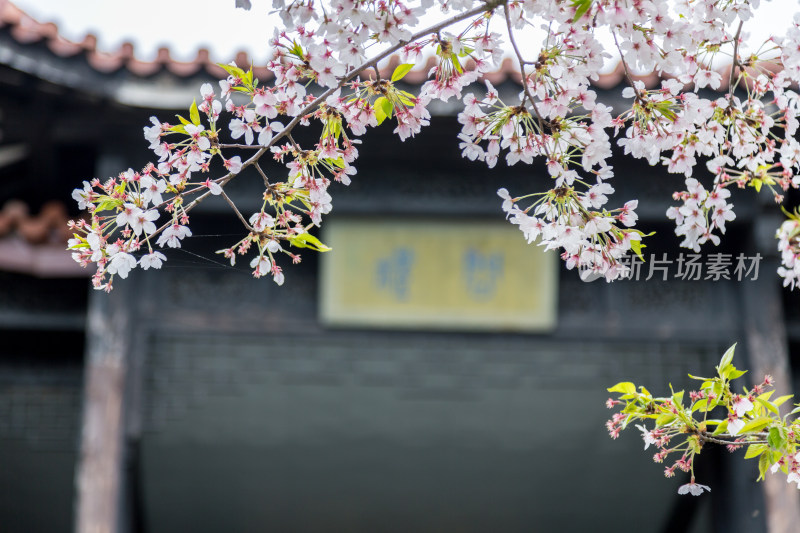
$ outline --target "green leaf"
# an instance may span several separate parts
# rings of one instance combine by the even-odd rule
[[[753,444],[748,447],[744,457],[746,459],[750,459],[762,454],[766,450],[766,446],[762,444]]]
[[[468,46],[463,45],[461,50],[458,55],[460,57],[466,57],[471,54],[475,51],[474,49]]]
[[[185,134],[186,134],[185,126],[182,123],[181,125],[177,125],[173,126],[168,130],[170,131]]]
[[[669,101],[665,101],[658,104],[656,108],[662,115],[670,121],[674,122],[677,117],[677,115],[671,110],[670,105],[671,105]]]
[[[642,262],[647,262],[641,252],[641,249],[646,247],[646,245],[642,244],[640,240],[631,240],[630,242],[631,248],[636,255]]]
[[[779,406],[786,402],[788,400],[794,397],[792,396],[794,395],[786,395],[780,397],[773,401],[774,405]]]
[[[684,394],[684,391],[680,391],[678,392],[673,394],[672,399],[675,405],[678,406],[682,406],[682,402]]]
[[[183,126],[191,124],[188,120],[179,115],[176,115],[176,116],[177,117]]]
[[[750,432],[754,431],[758,431],[764,428],[774,421],[771,417],[760,417],[746,423],[740,431],[739,434],[741,435]]]
[[[635,385],[631,382],[621,382],[606,390],[609,392],[617,392],[623,394],[636,394],[636,389]]]
[[[382,96],[375,100],[375,107],[381,109],[387,118],[391,118],[393,111],[393,106],[391,102],[385,97]]]
[[[778,409],[773,403],[760,397],[756,399],[757,403],[761,405],[770,411],[776,414],[777,415],[779,415],[779,411]]]
[[[774,390],[770,390],[758,396],[758,398],[764,399],[765,400],[769,400],[774,393],[775,391]]]
[[[338,120],[331,120],[326,123],[326,128],[323,136],[331,135],[338,140],[341,134],[341,122]]]
[[[391,77],[391,81],[394,82],[401,80],[414,66],[414,64],[401,64],[396,67]]]
[[[731,370],[728,373],[728,379],[731,380],[737,379],[747,373],[747,370],[739,370],[734,367],[731,366]]]
[[[200,125],[201,122],[197,104],[195,99],[190,108],[190,118],[191,122],[195,125]]]
[[[103,211],[107,211],[117,209],[115,208],[121,207],[123,203],[121,199],[116,199],[109,196],[101,196],[95,203],[96,207],[94,211],[95,213]]]
[[[656,425],[660,427],[664,426],[670,423],[675,420],[676,416],[670,413],[660,414],[656,419]]]
[[[724,368],[732,362],[733,357],[736,345],[737,344],[733,344],[723,355],[717,368],[720,373],[722,372]],[[721,373],[719,377],[722,377]]]
[[[720,377],[729,381],[737,379],[747,373],[747,371],[738,370],[734,365],[729,364],[720,370]]]
[[[691,412],[694,412],[698,410],[707,411],[708,409],[708,400],[709,399],[705,398],[695,402],[691,409]]]
[[[769,431],[767,439],[768,444],[772,450],[779,450],[786,444],[786,440],[783,436],[780,430],[776,427],[772,427]]]
[[[759,459],[759,476],[758,480],[763,479],[766,471],[771,466],[770,461],[769,454],[763,452]]]
[[[385,114],[382,109],[376,107],[374,108],[377,124],[379,125],[383,123],[386,119],[387,118]]]
[[[405,106],[410,107],[414,107],[416,101],[416,97],[412,94],[406,91],[397,91],[398,98]]]
[[[74,233],[73,234],[74,239],[78,241],[77,244],[72,245],[67,247],[69,249],[79,249],[90,248],[89,243],[85,241],[84,237]]]
[[[320,252],[326,252],[331,250],[331,248],[325,245],[318,239],[309,233],[303,233],[289,238],[290,245],[300,248],[310,248]]]
[[[575,14],[572,20],[573,24],[574,23],[580,20],[590,9],[592,4],[592,0],[573,0],[572,4],[576,9]]]
[[[456,54],[451,54],[450,57],[454,67],[459,74],[462,74],[464,71],[462,66]]]
[[[715,408],[720,405],[719,401],[715,399],[710,401],[710,403],[708,398],[701,400],[697,403],[704,402],[701,406],[703,412],[709,412]]]
[[[234,65],[230,65],[222,64],[218,63],[217,65],[231,75],[238,78],[243,79],[246,77],[245,72],[240,68]]]
[[[374,102],[373,106],[378,126],[379,125],[386,120],[387,116],[382,103],[381,100],[386,100],[386,97],[381,96]]]

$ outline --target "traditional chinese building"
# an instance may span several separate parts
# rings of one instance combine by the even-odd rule
[[[721,246],[696,256],[680,249],[665,212],[682,179],[628,158],[614,160],[616,199],[640,198],[640,229],[657,233],[646,240],[645,263],[633,267],[639,278],[615,283],[587,282],[533,245],[504,220],[496,190],[504,186],[516,195],[546,186],[548,178],[538,166],[487,168],[459,157],[455,103],[436,106],[430,128],[402,144],[385,124],[364,138],[352,186],[332,186],[334,210],[322,227],[322,239],[335,250],[323,256],[304,253],[301,265],[285,267],[286,285],[253,279],[247,266],[231,267],[212,252],[238,241],[243,230],[224,202],[204,202],[192,216],[193,237],[157,272],[136,272],[109,294],[91,292],[87,275],[65,253],[65,220],[78,214],[69,193],[86,178],[109,176],[150,161],[140,129],[152,114],[166,117],[189,106],[201,83],[223,76],[202,51],[192,63],[175,63],[165,49],[154,62],[137,61],[130,45],[110,54],[99,52],[91,35],[80,44],[64,40],[54,25],[36,23],[10,3],[0,0],[0,387],[0,530],[11,532],[70,532],[78,521],[115,521],[122,532],[313,531],[618,531],[623,520],[644,531],[766,531],[766,517],[792,506],[763,498],[756,467],[720,450],[704,452],[697,474],[713,491],[702,498],[678,497],[675,489],[686,480],[664,479],[634,429],[613,442],[604,430],[606,387],[627,379],[664,394],[666,385],[692,387],[686,373],[707,374],[733,341],[742,367],[771,372],[787,387],[800,336],[797,296],[780,291],[773,235],[780,213],[750,193],[734,196],[737,216]],[[261,179],[244,173],[227,188],[243,213],[259,210]],[[519,88],[509,63],[490,77],[510,101]],[[600,98],[614,106],[620,77],[612,73],[598,82]],[[406,79],[413,87],[422,77],[413,71]],[[98,482],[115,490],[97,496]]]

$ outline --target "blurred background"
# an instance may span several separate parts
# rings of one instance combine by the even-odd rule
[[[650,232],[644,256],[664,260],[662,271],[643,264],[640,280],[583,283],[554,256],[526,243],[521,233],[504,220],[496,190],[504,186],[515,196],[550,187],[541,166],[487,167],[460,158],[456,101],[432,106],[431,127],[401,144],[388,121],[364,138],[352,185],[331,185],[334,207],[320,235],[335,250],[323,256],[308,251],[298,266],[284,264],[286,285],[253,279],[246,264],[231,266],[213,252],[239,241],[244,231],[225,203],[212,198],[192,212],[192,236],[181,249],[163,251],[169,258],[162,271],[135,272],[109,294],[92,292],[86,272],[66,253],[67,219],[79,215],[70,191],[92,177],[105,178],[152,161],[141,131],[154,114],[165,120],[187,109],[202,83],[225,77],[205,50],[178,62],[167,49],[144,61],[128,45],[102,52],[93,37],[65,39],[55,24],[38,22],[15,4],[0,2],[0,532],[88,531],[86,517],[96,517],[121,532],[351,531],[355,532],[616,531],[628,523],[643,531],[765,532],[765,502],[755,466],[723,450],[704,450],[696,476],[713,491],[701,498],[678,497],[676,489],[688,479],[666,479],[634,428],[613,442],[605,431],[607,387],[628,379],[659,394],[692,386],[686,374],[710,374],[726,347],[738,341],[737,361],[760,381],[764,350],[774,356],[783,387],[791,389],[800,333],[797,298],[780,288],[773,235],[780,221],[769,195],[735,194],[737,217],[716,253],[732,254],[731,279],[691,281],[678,277],[679,239],[664,214],[683,179],[629,158],[615,157],[614,206],[638,197],[639,229]],[[261,208],[262,178],[244,173],[226,189],[244,214]],[[620,110],[621,76],[612,71],[597,82],[599,100]],[[514,101],[519,90],[510,62],[488,77],[507,101]],[[739,254],[758,259],[759,270],[738,281],[733,269]],[[417,91],[425,70],[407,75],[407,90]],[[251,58],[239,53],[236,63],[247,68]],[[256,77],[267,82],[271,74],[256,67]],[[297,142],[314,142],[308,131]]]

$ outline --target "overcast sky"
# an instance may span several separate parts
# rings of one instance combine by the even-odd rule
[[[64,36],[69,39],[79,41],[89,32],[98,36],[98,46],[103,50],[112,51],[125,41],[134,42],[137,58],[151,60],[160,46],[169,46],[175,59],[186,61],[194,58],[198,48],[205,47],[211,49],[213,61],[228,63],[239,49],[248,52],[255,63],[265,63],[268,56],[267,43],[278,20],[276,16],[270,16],[271,0],[252,0],[253,8],[250,12],[234,8],[234,0],[11,0],[40,22],[55,22]],[[800,10],[800,0],[763,0],[757,18],[747,23],[745,28],[754,37],[763,40],[772,33],[783,35],[791,21],[791,14]]]

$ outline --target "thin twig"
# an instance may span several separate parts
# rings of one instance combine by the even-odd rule
[[[507,3],[503,10],[511,44],[517,57],[520,68],[520,72],[522,79],[523,90],[533,109],[536,116],[540,132],[543,138],[545,134],[544,127],[544,121],[539,111],[535,101],[528,87],[526,70],[525,66],[526,62],[523,58],[515,39]],[[551,158],[546,143],[542,141],[542,145],[547,156]]]
[[[234,203],[225,192],[226,191],[222,190],[221,194],[226,201],[231,207],[234,211],[245,227],[249,232],[254,232],[254,230],[243,216]]]
[[[767,434],[762,432],[762,433],[745,436],[756,437],[764,440],[756,440],[736,441],[737,438],[743,438],[744,436],[739,437],[728,434],[721,434],[715,436],[705,432],[698,432],[698,436],[703,441],[723,445],[738,445],[763,444],[767,443],[766,438]],[[725,440],[727,439],[734,439],[732,440]]]
[[[735,72],[741,65],[738,55],[739,49],[739,42],[743,25],[743,21],[740,20],[734,39],[734,46],[731,70],[729,78],[729,87],[728,98],[731,99],[735,89],[734,80]],[[737,84],[738,86],[738,79]]]
[[[639,91],[635,86],[634,81],[630,73],[628,65],[625,59],[617,38],[616,32],[612,32],[612,36],[614,40],[617,49],[620,55],[620,61],[623,67],[625,77],[631,87],[634,91],[637,97],[640,97]]]
[[[303,151],[294,139],[290,132],[289,134],[288,132],[287,136],[294,149],[298,154],[298,155],[303,153]]]
[[[242,163],[241,171],[257,162],[263,154],[267,151],[268,147],[262,146],[258,152]],[[196,198],[182,209],[184,213],[188,213],[190,211],[212,193],[208,190]],[[229,172],[229,173],[219,179],[215,180],[222,188],[238,174]],[[150,237],[153,237],[157,235],[173,224],[174,222],[170,221],[157,229]]]
[[[233,144],[218,144],[216,147],[226,149],[248,149],[257,150],[261,148],[261,145]]]
[[[259,172],[263,179],[266,188],[268,189],[272,186],[271,185],[267,176],[258,163],[257,161],[254,165],[254,166],[258,172]]]

